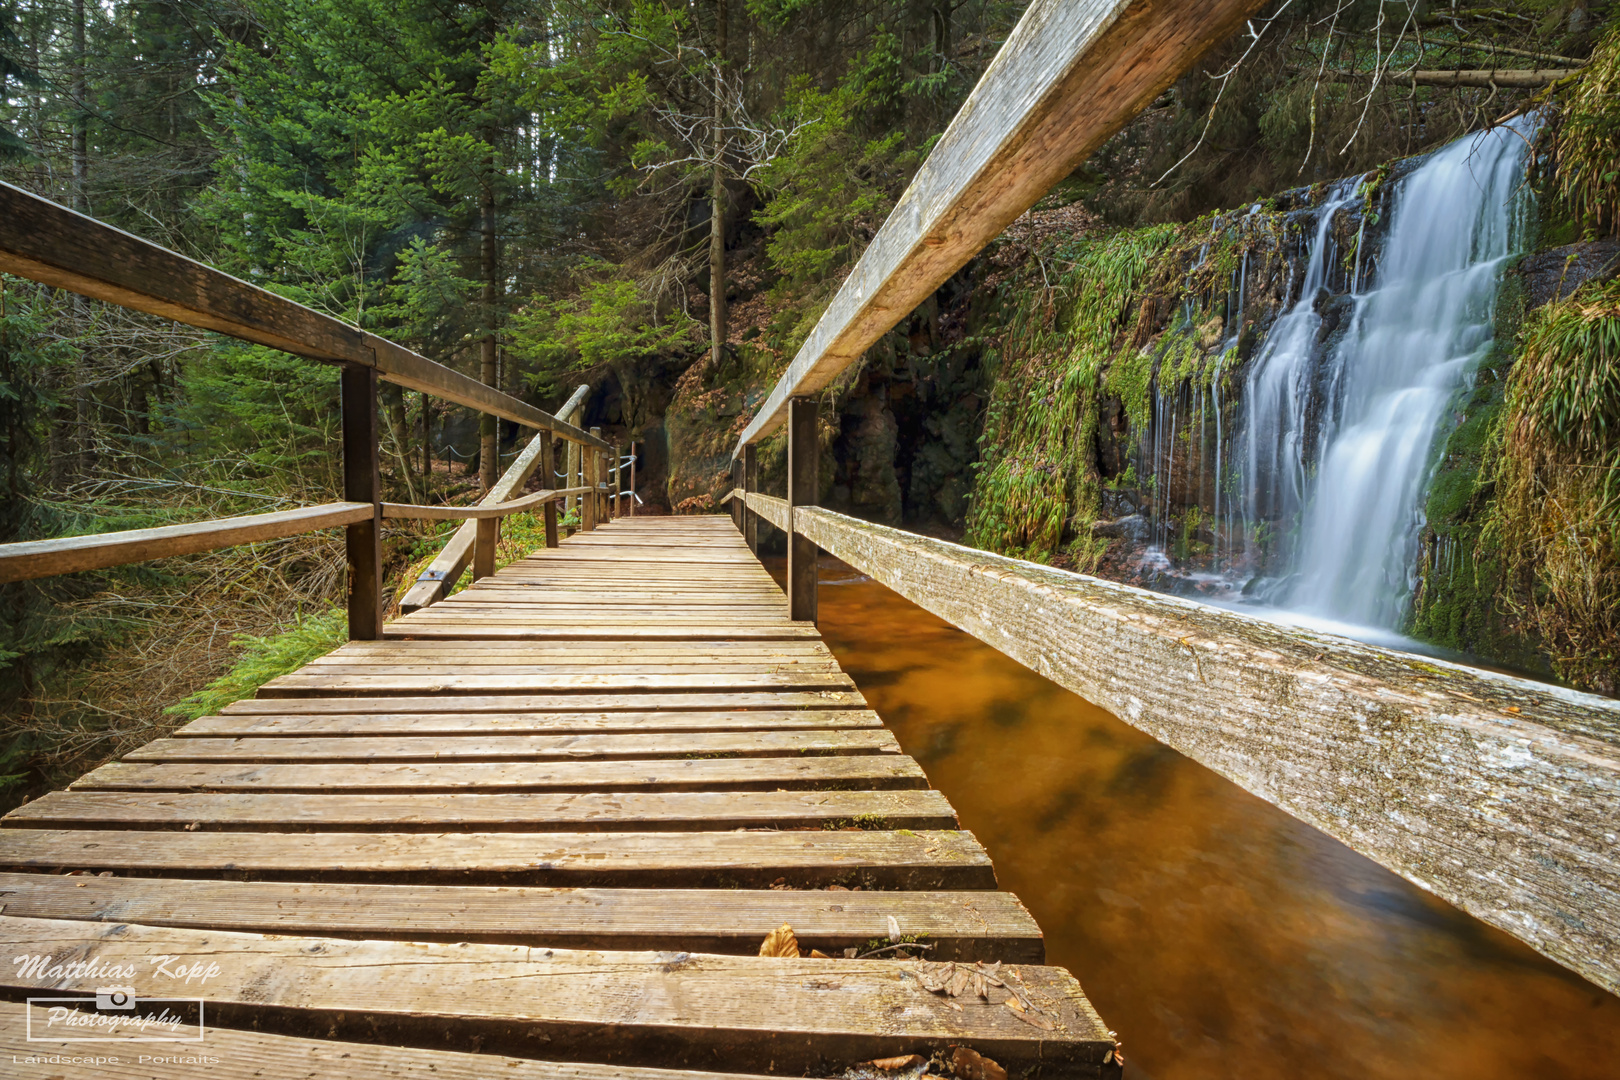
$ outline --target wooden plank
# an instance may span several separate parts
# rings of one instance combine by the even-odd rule
[[[9,184],[0,184],[0,271],[316,360],[353,363],[374,368],[388,381],[532,427],[554,430],[561,436],[606,449],[608,445],[530,405],[381,338]]]
[[[464,655],[440,660],[419,656],[397,657],[332,657],[313,661],[299,671],[313,675],[495,675],[524,674],[552,676],[599,675],[632,673],[642,675],[697,675],[720,676],[737,674],[788,673],[828,674],[840,671],[835,662],[817,659],[784,658],[751,662],[739,659],[703,661],[696,658],[654,658],[638,664],[633,657],[624,662],[595,664],[576,661],[525,662],[496,658],[487,663],[479,663],[478,658]]]
[[[940,793],[930,790],[810,792],[568,793],[381,795],[320,795],[54,791],[10,812],[0,822],[6,828],[116,828],[277,831],[380,831],[411,832],[475,829],[479,831],[546,831],[845,828],[956,829],[955,813]]]
[[[539,947],[611,949],[664,949],[754,956],[766,934],[784,924],[792,925],[804,951],[818,949],[832,956],[887,938],[890,916],[904,933],[930,945],[930,960],[1044,963],[1044,940],[1034,920],[1012,894],[987,890],[969,891],[562,889],[534,886],[442,886],[259,882],[0,873],[0,899],[8,915],[271,933],[516,943]]]
[[[72,790],[352,792],[501,791],[648,791],[866,789],[926,788],[926,777],[913,759],[898,755],[851,755],[801,758],[670,759],[655,761],[598,761],[555,763],[421,763],[360,766],[343,764],[253,765],[111,762],[92,771],[73,783]]]
[[[8,956],[95,957],[100,967],[133,966],[136,996],[174,990],[149,961],[155,955],[216,964],[219,973],[192,983],[183,993],[204,998],[217,1026],[268,1026],[302,1021],[305,1029],[396,1044],[433,1038],[439,1048],[467,1047],[477,1038],[486,1053],[514,1052],[626,1065],[702,1066],[721,1063],[728,1070],[835,1073],[856,1061],[969,1044],[1016,1075],[1117,1077],[1113,1041],[1071,975],[1053,967],[1011,966],[1001,972],[1048,1021],[1047,1031],[999,1004],[967,997],[955,1002],[925,989],[913,961],[784,959],[648,952],[542,951],[519,945],[426,943],[307,938],[0,916],[0,943]],[[89,995],[103,982],[74,968],[37,973],[25,964],[0,967],[0,985],[13,996],[40,991]]]
[[[372,520],[373,508],[370,503],[338,502],[283,511],[159,527],[0,545],[0,584],[220,549]]]
[[[608,885],[764,888],[779,880],[800,888],[837,884],[890,889],[995,889],[990,859],[971,833],[950,830],[632,831],[564,832],[255,832],[249,840],[233,832],[0,828],[0,868],[111,870],[128,874],[177,874],[335,881],[400,879],[480,884]]]
[[[689,711],[542,713],[417,713],[360,712],[305,715],[226,715],[200,718],[174,732],[175,739],[252,736],[286,738],[360,736],[398,736],[556,735],[580,733],[685,732],[849,729],[881,729],[882,721],[871,710],[832,710]]]
[[[783,641],[691,640],[667,641],[627,641],[606,649],[594,642],[576,642],[491,644],[486,642],[436,641],[347,642],[322,658],[423,656],[432,659],[463,656],[502,658],[561,661],[584,657],[595,663],[635,663],[646,657],[654,662],[674,662],[668,658],[728,661],[739,658],[811,658],[830,662],[834,656],[822,642],[811,639]]]
[[[51,1041],[51,1011],[21,1002],[0,1002],[0,1052],[14,1063],[49,1067],[49,1080],[168,1080],[191,1068],[204,1068],[214,1080],[262,1080],[267,1077],[360,1080],[402,1080],[430,1076],[438,1080],[486,1080],[495,1075],[507,1080],[767,1080],[765,1075],[551,1062],[489,1054],[428,1050],[213,1027],[206,1032],[204,1053],[195,1054],[195,1046],[166,1054],[156,1045],[88,1047],[80,1041]],[[154,1063],[149,1059],[190,1055],[207,1059],[202,1065]],[[37,1033],[33,1042],[26,1036],[30,1030]]]
[[[457,738],[354,735],[336,738],[169,738],[155,740],[122,756],[124,761],[261,762],[296,761],[425,761],[440,760],[531,761],[630,758],[645,760],[712,755],[760,757],[824,754],[899,753],[898,743],[886,728],[860,730],[817,730],[540,735],[467,735]]]
[[[252,698],[235,701],[221,709],[223,715],[305,715],[364,712],[414,713],[633,712],[677,710],[756,709],[771,710],[865,708],[868,702],[857,691],[760,692],[681,694],[524,695],[318,698]]]
[[[444,617],[439,610],[447,605],[443,604],[385,625],[384,639],[414,638],[419,639],[575,641],[665,640],[711,639],[721,636],[737,639],[766,640],[812,639],[817,635],[814,627],[781,622],[752,624],[667,621],[655,624],[602,621],[594,624],[548,622],[538,617],[479,618],[472,615]]]
[[[938,616],[1385,866],[1613,992],[1620,990],[1620,862],[1613,835],[1620,816],[1620,701],[1396,651],[890,529],[817,508],[795,518],[819,546]]]
[[[645,675],[632,672],[595,675],[490,675],[486,676],[446,674],[423,676],[393,675],[319,675],[298,673],[274,678],[258,690],[259,697],[285,697],[324,694],[342,695],[448,693],[536,693],[567,690],[584,692],[610,690],[693,690],[702,691],[786,689],[853,689],[853,681],[843,673],[793,672],[750,674]]]

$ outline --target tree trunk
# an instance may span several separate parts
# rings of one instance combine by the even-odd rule
[[[481,193],[481,265],[483,281],[482,296],[483,315],[486,331],[481,343],[480,378],[487,386],[497,385],[496,311],[497,291],[499,286],[496,250],[496,221],[493,183],[494,174],[491,168],[489,180]],[[498,461],[497,418],[485,412],[480,419],[480,481],[485,492],[493,487],[498,477]]]
[[[713,168],[711,202],[711,232],[709,256],[711,347],[711,357],[716,366],[720,363],[727,330],[725,244],[725,219],[726,195],[722,157],[725,142],[723,126],[724,112],[724,74],[727,47],[728,15],[726,0],[716,0],[717,24],[717,50],[714,95]]]

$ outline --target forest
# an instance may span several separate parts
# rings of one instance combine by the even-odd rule
[[[710,511],[729,484],[730,448],[1020,17],[1023,5],[989,0],[488,0],[0,0],[0,178],[400,343],[546,409],[588,384],[587,423],[641,452],[637,492],[647,512]],[[1620,70],[1620,7],[1603,0],[1528,0],[1499,8],[1461,0],[1273,0],[1234,37],[1220,43],[826,392],[822,413],[826,505],[1061,567],[1144,581],[1133,519],[1150,518],[1159,544],[1188,567],[1221,553],[1220,496],[1180,490],[1140,453],[1164,402],[1234,378],[1281,302],[1227,298],[1235,268],[1288,278],[1290,213],[1320,202],[1334,181],[1362,177],[1341,230],[1347,250],[1378,233],[1382,180],[1463,135],[1533,118],[1523,179],[1537,208],[1523,263],[1498,309],[1491,374],[1471,384],[1434,475],[1407,633],[1591,690],[1620,692]],[[0,543],[126,529],[325,502],[341,491],[335,370],[0,274]],[[341,537],[326,532],[198,556],[0,586],[0,803],[15,805],[325,652],[343,638]],[[518,429],[390,386],[382,399],[386,498],[465,503],[489,487],[522,446]],[[400,595],[449,533],[431,523],[391,523],[384,542],[390,588]],[[503,559],[520,558],[536,541],[522,518],[503,532]],[[767,483],[782,483],[781,440],[761,449]]]

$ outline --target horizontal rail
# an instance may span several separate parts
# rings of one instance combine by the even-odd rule
[[[458,529],[433,561],[400,600],[400,614],[409,614],[438,602],[459,579],[473,558],[477,527],[475,522],[469,522]],[[543,435],[534,437],[481,501],[480,505],[502,502],[526,484],[542,460]],[[557,412],[559,419],[570,422],[580,419],[590,388],[588,384],[581,384]],[[556,481],[553,476],[543,478],[547,484]]]
[[[0,584],[181,555],[192,554],[372,520],[376,508],[369,503],[339,502],[282,511],[161,527],[0,545]]]
[[[607,451],[610,444],[535,407],[375,335],[14,186],[0,182],[0,271],[319,361],[352,363],[374,368],[383,380]]]
[[[1613,993],[1620,991],[1620,854],[1614,836],[1620,817],[1620,702],[1354,641],[867,523],[822,508],[798,507],[792,512],[797,533],[932,613],[1438,896],[1507,932]],[[751,492],[747,507],[785,531],[790,513],[784,500]]]
[[[484,520],[503,517],[531,509],[546,502],[569,496],[589,493],[592,489],[587,486],[553,490],[545,490],[505,502],[464,507],[460,506],[382,503],[382,517],[394,519],[439,520]]]
[[[1262,4],[1257,0],[1034,0],[742,436],[733,455],[774,431],[783,422],[788,399],[819,391],[1150,102],[1214,43],[1225,38]]]

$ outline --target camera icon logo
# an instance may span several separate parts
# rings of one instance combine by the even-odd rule
[[[107,988],[97,988],[95,996],[95,1003],[97,1010],[115,1010],[122,1011],[133,1010],[136,1006],[135,990],[130,987],[109,987]]]

